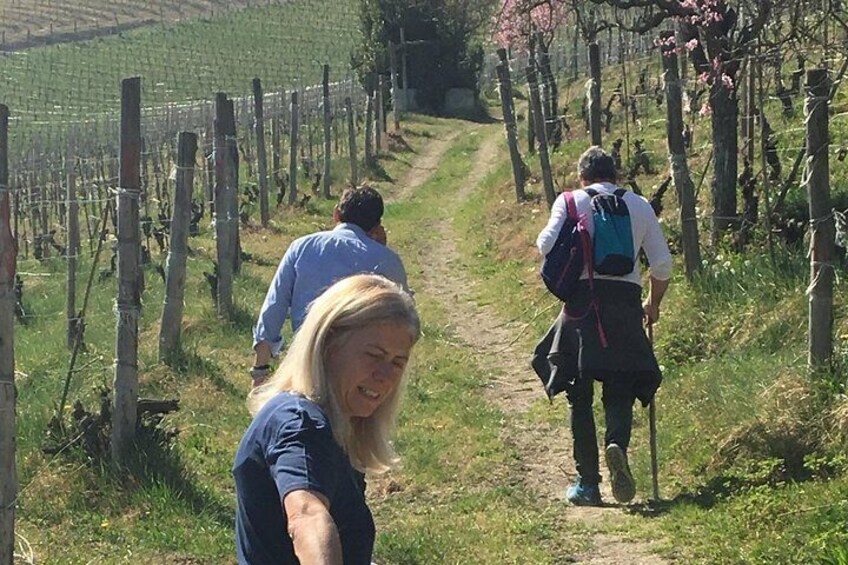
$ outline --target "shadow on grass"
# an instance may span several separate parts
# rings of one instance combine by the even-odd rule
[[[743,477],[727,476],[718,476],[711,479],[707,484],[699,486],[694,492],[684,492],[671,499],[650,500],[642,503],[629,505],[624,508],[628,513],[650,518],[659,516],[668,512],[678,505],[685,504],[694,505],[704,509],[710,509],[721,501],[751,485],[751,480]]]
[[[220,499],[211,491],[198,485],[193,473],[186,468],[179,450],[173,448],[173,440],[174,432],[167,431],[158,426],[155,421],[146,421],[144,425],[139,426],[133,452],[124,468],[112,477],[119,484],[126,486],[128,473],[142,489],[155,489],[164,485],[174,494],[174,498],[183,502],[193,513],[210,518],[223,528],[232,528],[234,524],[234,509]]]
[[[243,306],[238,304],[233,304],[231,313],[227,323],[223,324],[229,334],[229,332],[234,332],[241,336],[248,334],[252,334],[254,319],[254,315]]]
[[[366,168],[369,178],[376,180],[387,182],[393,182],[394,180],[380,163],[375,161]],[[384,155],[380,155],[381,160]]]
[[[253,265],[265,267],[272,266],[277,264],[261,256],[248,253],[242,252],[242,256],[243,262],[249,263]]]
[[[502,121],[492,116],[483,105],[478,104],[474,109],[469,109],[445,114],[445,117],[481,124],[492,124]]]
[[[167,429],[161,424],[167,411],[140,414],[132,445],[128,447],[126,457],[120,466],[112,466],[111,441],[111,401],[109,389],[101,389],[99,408],[96,412],[87,412],[79,401],[75,403],[71,421],[66,423],[51,423],[48,440],[43,449],[48,454],[58,454],[84,461],[105,481],[109,481],[116,491],[110,504],[128,505],[139,498],[133,494],[154,495],[164,486],[169,491],[165,500],[158,494],[158,503],[170,509],[175,501],[181,501],[194,514],[213,520],[224,529],[231,529],[234,522],[234,509],[214,492],[204,487],[187,467],[174,441],[179,432],[175,428]]]
[[[202,357],[192,348],[177,349],[166,357],[165,362],[177,373],[184,376],[197,376],[206,379],[220,391],[235,398],[242,398],[246,397],[246,391],[239,388],[224,378],[222,369],[215,361]]]

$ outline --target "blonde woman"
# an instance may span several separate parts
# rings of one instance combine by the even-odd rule
[[[356,275],[337,282],[314,301],[286,356],[271,379],[248,394],[248,406],[254,417],[238,448],[233,469],[238,501],[236,531],[238,559],[240,564],[302,564],[325,563],[353,565],[370,564],[375,534],[374,523],[364,496],[364,471],[382,473],[397,461],[390,440],[399,404],[402,376],[421,328],[413,301],[398,285],[379,275]]]

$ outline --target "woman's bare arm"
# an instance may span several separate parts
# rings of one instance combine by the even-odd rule
[[[336,525],[329,512],[329,503],[323,495],[309,490],[298,490],[287,494],[282,502],[288,523],[288,534],[292,539],[295,553],[302,565],[342,565],[342,555],[341,544]]]

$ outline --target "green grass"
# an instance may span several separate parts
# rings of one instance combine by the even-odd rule
[[[665,502],[655,508],[637,506],[602,526],[605,533],[661,541],[662,552],[685,563],[844,563],[848,544],[844,444],[830,422],[836,392],[844,394],[844,372],[825,377],[805,375],[806,259],[801,245],[780,245],[773,265],[761,237],[743,254],[724,244],[705,252],[706,265],[698,281],[686,283],[679,264],[654,337],[666,379],[658,398],[660,484]],[[251,361],[250,326],[282,251],[296,236],[327,227],[333,202],[314,197],[305,209],[276,209],[269,231],[253,227],[242,232],[243,247],[258,260],[246,263],[236,282],[236,322],[218,321],[202,272],[210,269],[215,244],[208,230],[191,241],[182,355],[174,368],[156,363],[156,341],[163,283],[149,270],[141,333],[141,396],[180,397],[183,409],[164,419],[164,425],[181,429],[173,444],[145,439],[141,456],[121,475],[76,450],[55,458],[42,452],[46,427],[58,401],[69,355],[63,344],[63,262],[22,261],[19,270],[44,276],[25,275],[25,303],[35,317],[17,330],[18,377],[20,498],[17,531],[32,544],[40,561],[66,563],[131,559],[148,562],[232,563],[232,514],[235,506],[230,470],[234,448],[250,419],[243,404]],[[397,442],[404,466],[369,486],[378,532],[375,560],[386,564],[473,563],[563,563],[587,548],[589,533],[557,505],[524,488],[516,450],[501,434],[516,421],[487,404],[480,388],[487,377],[449,326],[451,304],[419,291],[416,296],[424,323],[424,336],[413,356]],[[453,218],[463,267],[476,282],[476,302],[491,306],[501,318],[528,325],[516,344],[528,352],[552,320],[557,303],[538,283],[539,260],[533,243],[548,214],[538,179],[528,185],[529,200],[516,205],[506,156],[467,200],[454,209],[451,196],[464,187],[481,135],[460,135],[445,155],[437,172],[406,201],[389,204],[386,217],[390,245],[401,250],[414,289],[428,267],[419,253],[432,243],[431,226],[442,217]],[[94,410],[100,387],[111,383],[114,340],[114,278],[94,283],[86,351],[79,360],[69,396]],[[387,197],[403,188],[396,185],[428,143],[468,123],[414,116],[404,123],[404,136],[412,151],[384,155],[380,163],[390,179],[376,183]],[[646,410],[637,410],[632,453],[634,473],[643,494],[650,483]],[[518,423],[548,422],[567,432],[567,410],[560,398],[551,407],[541,398]],[[552,156],[561,188],[573,182],[573,164],[586,142],[575,137]],[[843,356],[846,329],[843,299],[837,294],[837,347]],[[677,230],[673,195],[667,198],[663,220],[670,234]],[[662,131],[654,128],[643,130],[647,145],[662,155]],[[702,148],[692,168],[701,171],[707,155]],[[647,193],[659,178],[639,179]],[[577,96],[580,85],[572,85],[566,96]],[[706,210],[707,190],[701,191],[702,210]]]
[[[21,271],[54,274],[49,277],[26,276],[25,301],[35,317],[17,329],[17,368],[28,376],[19,378],[19,469],[23,488],[16,531],[32,545],[39,560],[62,563],[109,562],[129,556],[142,562],[178,562],[189,559],[205,563],[230,563],[234,556],[232,525],[234,501],[230,467],[235,448],[250,419],[243,404],[248,384],[246,369],[251,363],[250,325],[283,250],[294,237],[328,226],[332,202],[313,197],[307,209],[278,209],[267,232],[256,228],[242,230],[243,247],[258,260],[246,263],[236,282],[236,303],[245,314],[235,323],[218,320],[201,272],[210,268],[215,245],[208,230],[191,239],[182,353],[171,368],[157,363],[155,350],[163,283],[149,270],[140,335],[141,396],[181,398],[181,410],[164,418],[163,427],[181,430],[172,444],[141,437],[138,457],[125,472],[114,474],[105,463],[74,449],[56,457],[43,454],[47,423],[55,409],[69,355],[63,345],[62,260],[22,262]],[[404,466],[390,474],[391,489],[370,488],[378,532],[376,558],[380,563],[487,562],[512,563],[559,563],[585,547],[580,526],[563,518],[557,506],[549,505],[522,487],[516,452],[502,437],[503,415],[486,403],[479,389],[486,376],[473,364],[449,327],[446,306],[420,291],[417,297],[425,324],[424,336],[414,355],[397,444]],[[427,226],[451,210],[445,204],[464,181],[480,136],[464,136],[446,155],[438,173],[409,200],[388,205],[386,220],[390,244],[402,250],[413,287],[427,265],[418,263],[417,250],[428,244]],[[92,411],[98,406],[99,387],[111,385],[114,336],[114,279],[95,282],[89,316],[88,347],[79,360],[69,397]],[[389,155],[380,163],[393,180],[410,171],[410,162],[431,140],[466,124],[423,117],[405,123],[404,135],[413,152]],[[377,183],[387,197],[400,188],[385,181]]]
[[[142,76],[142,106],[151,107],[172,103],[213,100],[216,92],[226,92],[230,97],[251,96],[251,79],[261,77],[265,93],[321,84],[323,63],[330,64],[332,81],[350,78],[350,55],[358,40],[356,5],[353,1],[293,0],[287,2],[226,13],[207,20],[196,19],[178,23],[158,24],[113,36],[87,41],[34,48],[0,57],[0,101],[11,109],[10,148],[35,145],[42,151],[48,148],[62,152],[66,150],[70,122],[76,124],[74,135],[77,142],[118,135],[107,128],[102,117],[120,109],[120,80],[134,76]]]
[[[752,244],[742,253],[725,243],[713,249],[704,244],[704,269],[691,285],[682,277],[682,257],[678,259],[676,273],[655,332],[657,355],[665,370],[665,382],[658,396],[658,438],[660,449],[660,483],[665,501],[659,511],[643,509],[656,519],[644,520],[639,507],[628,520],[609,526],[613,531],[653,539],[661,532],[667,554],[688,563],[780,563],[841,562],[848,544],[844,527],[848,510],[843,502],[848,482],[840,455],[846,447],[833,431],[836,424],[830,411],[847,385],[841,359],[845,336],[844,299],[835,294],[837,367],[832,374],[806,376],[806,348],[808,263],[803,245],[777,242],[774,262],[770,257],[764,235],[758,231]],[[529,324],[521,342],[528,351],[555,317],[556,302],[539,284],[537,272],[540,261],[533,242],[549,216],[538,176],[527,186],[528,201],[516,204],[507,160],[485,180],[480,190],[457,211],[456,221],[467,266],[479,281],[477,302],[495,307],[504,318]],[[637,484],[650,488],[647,412],[637,409],[631,453]],[[578,136],[551,155],[560,188],[575,186],[574,164],[587,142]],[[567,410],[559,400],[552,409],[540,400],[525,417],[558,425],[568,434]],[[664,129],[652,126],[635,133],[632,124],[630,136],[644,138],[657,168],[665,151]],[[708,123],[702,120],[695,128],[701,132],[689,167],[699,176],[707,157]],[[798,125],[774,117],[784,127],[783,166],[799,140]],[[679,235],[674,196],[670,191],[662,218],[672,240]],[[708,190],[701,190],[701,234],[706,242]],[[804,193],[795,188],[788,198],[803,219]],[[662,176],[636,179],[648,197]],[[845,178],[846,166],[832,163],[832,179]],[[606,140],[625,135],[619,118]],[[655,124],[661,117],[655,110],[643,115],[643,123]],[[832,180],[836,199],[844,194],[841,182]],[[533,172],[539,171],[537,159],[525,155]],[[579,100],[570,106],[571,113],[579,115]],[[833,131],[843,131],[843,120],[833,124]],[[824,474],[816,461],[827,461]]]

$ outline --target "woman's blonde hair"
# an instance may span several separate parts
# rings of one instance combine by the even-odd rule
[[[315,402],[324,409],[330,421],[336,441],[344,448],[354,466],[363,471],[382,473],[398,460],[390,443],[403,386],[397,386],[369,418],[349,418],[343,414],[330,381],[335,377],[326,373],[327,355],[353,332],[369,325],[390,322],[407,326],[414,345],[420,334],[420,322],[412,298],[397,284],[379,275],[362,274],[342,279],[330,287],[310,305],[306,318],[295,336],[285,357],[269,381],[251,391],[247,400],[249,411],[254,415],[273,397],[283,391],[296,392]]]

